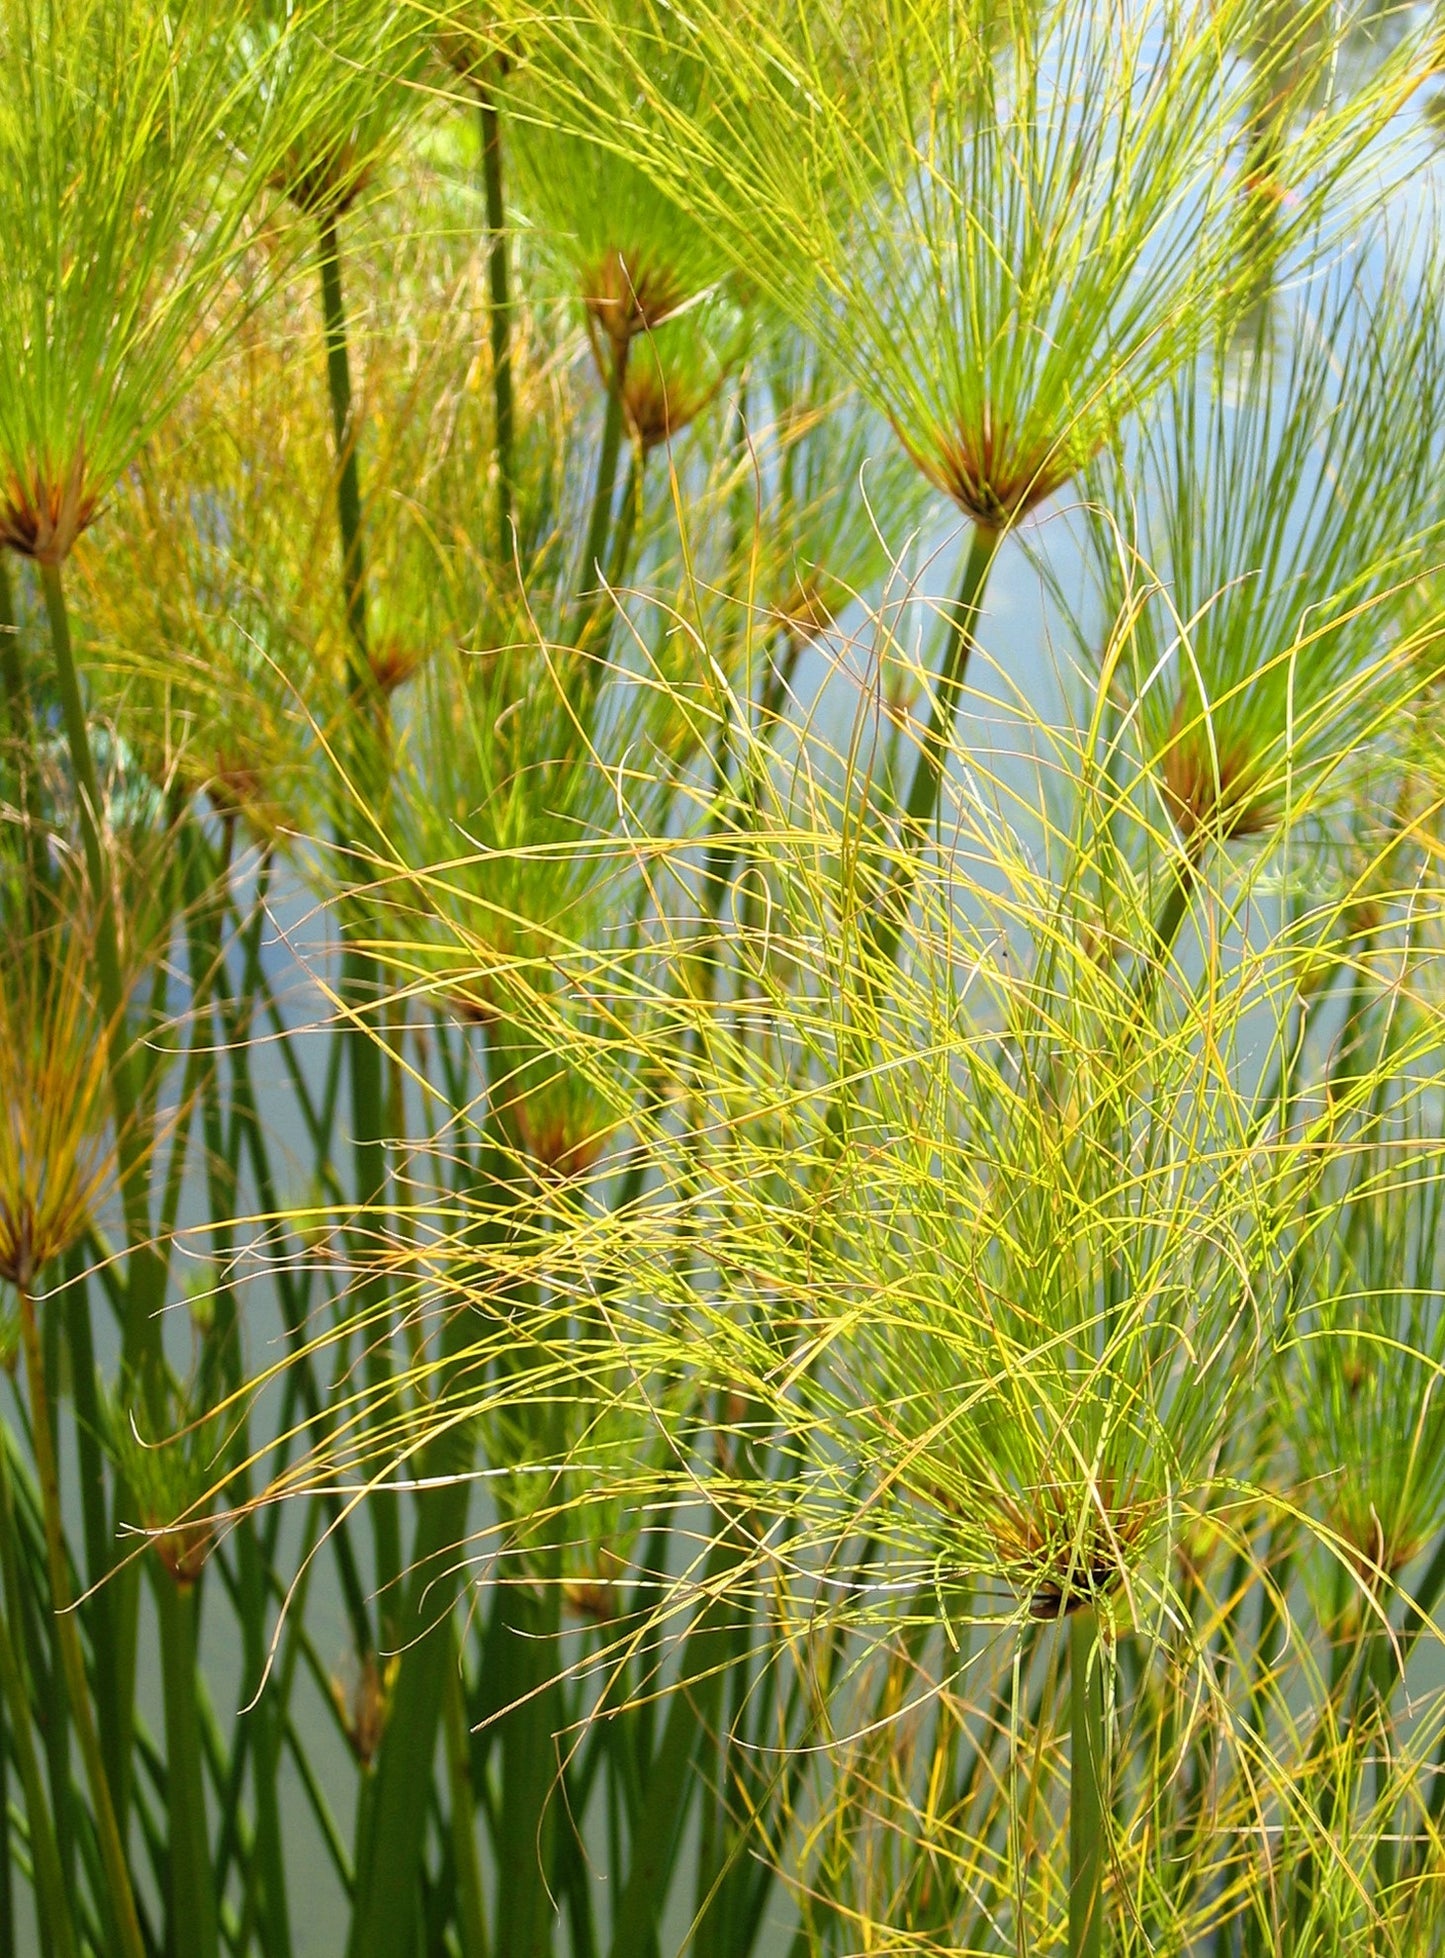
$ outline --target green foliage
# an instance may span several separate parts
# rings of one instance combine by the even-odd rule
[[[0,1343],[0,1948],[175,1958],[493,1958],[850,1958],[855,1952],[1414,1956],[1439,1937],[1445,1789],[1441,1031],[1441,275],[1433,211],[1404,180],[1430,135],[1411,98],[1439,57],[1429,21],[1327,7],[758,0],[454,0],[2,0],[0,16]]]
[[[210,314],[237,303],[227,286],[246,212],[267,172],[270,121],[257,117],[233,71],[237,8],[118,6],[107,0],[25,0],[4,13],[3,62],[9,82],[0,116],[7,247],[1,297],[5,370],[0,387],[0,442],[6,474],[4,534],[11,548],[51,563],[64,560],[127,464],[217,339]],[[235,155],[249,147],[261,168],[235,165]]]

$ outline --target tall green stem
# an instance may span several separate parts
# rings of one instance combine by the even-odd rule
[[[347,327],[336,218],[330,211],[320,219],[320,270],[328,379],[336,454],[337,509],[344,599],[351,646],[351,763],[356,789],[363,795],[379,794],[384,785],[389,739],[387,703],[369,664],[367,582]],[[375,1030],[369,1025],[348,1024],[344,1032],[351,1092],[355,1193],[359,1214],[376,1218],[387,1183],[382,1055]],[[399,1503],[392,1491],[377,1491],[370,1500],[384,1643],[388,1643],[395,1624],[401,1566]],[[386,1281],[372,1277],[360,1285],[356,1304],[365,1329],[368,1383],[375,1392],[384,1393],[392,1377],[389,1329],[381,1323],[386,1311]],[[376,961],[357,944],[357,929],[345,930],[342,989],[349,1006],[362,1015],[375,1006],[379,990]],[[359,1262],[370,1256],[364,1233],[356,1241]]]
[[[106,1881],[106,1904],[120,1951],[127,1958],[144,1958],[144,1949],[125,1854],[118,1829],[88,1689],[63,1540],[58,1465],[39,1330],[34,1304],[26,1288],[20,1287],[20,1321],[37,1475],[39,1481],[54,1625],[69,1706],[79,1742]]]
[[[616,527],[613,533],[607,574],[609,584],[615,589],[620,587],[627,575],[644,487],[648,452],[639,445],[632,450],[625,479]]]
[[[178,1583],[157,1562],[154,1588],[163,1642],[163,1689],[167,1750],[167,1777],[170,1949],[177,1958],[217,1958],[218,1944],[216,1903],[212,1879],[198,1712],[195,1587]]]
[[[1086,1607],[1071,1614],[1069,1646],[1071,1731],[1069,1815],[1069,1958],[1101,1958],[1103,1948],[1104,1772],[1103,1657],[1095,1611]]]
[[[1135,1003],[1140,1006],[1147,1005],[1162,970],[1172,951],[1187,914],[1196,888],[1198,874],[1193,856],[1181,859],[1174,866],[1169,887],[1151,928],[1149,955],[1139,968],[1134,987]]]
[[[18,743],[25,744],[29,733],[29,713],[26,684],[20,655],[9,566],[0,550],[0,675],[3,679],[12,736]]]
[[[15,1878],[18,1874],[18,1861],[14,1852],[14,1832],[10,1806],[9,1779],[9,1749],[2,1744],[9,1718],[0,1709],[0,1958],[16,1958]],[[0,1682],[0,1694],[5,1690]]]
[[[100,1447],[101,1423],[89,1299],[80,1246],[67,1258],[67,1281],[64,1304],[75,1415],[77,1466],[80,1479],[87,1579],[92,1592],[82,1610],[90,1636],[99,1730],[118,1823],[123,1835],[129,1800],[130,1740],[129,1697],[122,1660],[129,1603],[123,1582],[105,1582],[112,1575],[113,1533],[107,1522],[104,1466]]]
[[[918,860],[934,819],[974,637],[974,626],[1002,533],[976,524],[971,537],[958,595],[951,610],[948,637],[935,687],[929,722],[916,761],[904,809],[905,823],[899,851],[877,915],[869,929],[869,938],[882,963],[889,964],[896,958],[913,889]]]
[[[452,1478],[426,1490],[420,1500],[417,1531],[398,1631],[401,1658],[363,1815],[358,1822],[355,1898],[347,1958],[397,1958],[411,1950],[427,1820],[427,1799],[446,1690],[446,1668],[456,1662],[451,1613],[458,1585],[458,1564],[471,1491],[472,1434],[468,1427],[451,1429],[427,1450],[422,1463],[426,1479]]]
[[[591,512],[582,563],[582,591],[592,595],[582,611],[583,632],[589,634],[602,601],[596,583],[608,572],[607,546],[615,497],[617,472],[624,432],[624,396],[628,351],[625,345],[613,355]]]
[[[447,1669],[457,1663],[451,1614],[459,1583],[459,1563],[467,1526],[475,1436],[474,1423],[465,1419],[443,1426],[421,1454],[421,1474],[427,1486],[419,1498],[417,1524],[395,1643],[401,1655],[370,1783],[358,1813],[355,1895],[347,1958],[398,1958],[412,1950],[427,1820],[425,1790],[429,1788],[447,1689]],[[453,1313],[443,1331],[440,1359],[444,1379],[467,1348],[472,1322],[465,1308]],[[438,1395],[437,1410],[445,1409],[445,1395]]]
[[[444,1727],[454,1855],[457,1874],[457,1927],[463,1958],[488,1958],[489,1946],[486,1927],[483,1882],[476,1840],[476,1792],[471,1779],[465,1704],[461,1673],[461,1659],[454,1632],[452,1657],[445,1674]]]
[[[373,1229],[379,1224],[387,1177],[381,1052],[377,1039],[369,1027],[351,1025],[345,1030],[350,1076],[356,1201],[363,1224],[369,1216]],[[377,1397],[376,1418],[386,1419],[386,1399],[393,1385],[391,1326],[387,1308],[387,1286],[384,1277],[367,1277],[358,1286],[355,1300],[365,1345],[368,1388]],[[390,1646],[399,1609],[398,1589],[402,1566],[399,1498],[392,1490],[376,1490],[369,1499],[373,1525],[383,1644]],[[348,998],[359,1007],[377,995],[377,972],[372,959],[347,944],[342,961]],[[374,1256],[364,1227],[356,1233],[356,1257],[363,1268]]]
[[[418,1498],[416,1530],[396,1644],[400,1657],[370,1784],[358,1812],[355,1899],[346,1958],[401,1958],[413,1949],[428,1807],[420,1792],[429,1788],[447,1689],[447,1669],[456,1665],[455,1633],[451,1616],[460,1581],[460,1565],[471,1495],[477,1426],[462,1407],[447,1421],[477,1321],[465,1306],[452,1312],[441,1330],[438,1389],[431,1408],[437,1428],[421,1453],[420,1474],[426,1486]],[[487,1152],[478,1169],[478,1184],[500,1195],[499,1162]],[[502,1239],[508,1234],[504,1210],[500,1209],[484,1222],[485,1235]],[[498,1947],[504,1948],[506,1927],[497,1922]]]
[[[556,1736],[561,1724],[555,1673],[559,1658],[560,1593],[554,1555],[543,1551],[540,1571],[500,1582],[495,1606],[502,1624],[505,1704],[510,1703],[501,1723],[502,1799],[498,1836],[497,1958],[545,1958],[553,1943],[554,1902],[551,1887],[554,1841],[558,1826],[556,1785],[559,1771]]]
[[[95,959],[101,1007],[108,1027],[109,1065],[124,1208],[131,1256],[128,1280],[126,1358],[133,1364],[160,1362],[160,1328],[154,1313],[159,1304],[165,1271],[151,1242],[141,1143],[135,1118],[139,1099],[125,1021],[125,1002],[114,901],[101,830],[101,801],[75,663],[60,569],[48,564],[41,568],[57,679],[76,784],[79,819],[95,917]]]
[[[511,339],[512,322],[504,195],[502,137],[499,113],[489,94],[479,92],[481,158],[486,217],[489,296],[489,321],[494,407],[494,435],[497,475],[499,559],[508,562],[513,552],[512,523],[515,496],[514,455],[514,407]]]
[[[711,1594],[687,1633],[658,1748],[641,1765],[642,1784],[627,1879],[617,1900],[609,1958],[630,1958],[633,1953],[657,1949],[657,1938],[692,1796],[698,1789],[696,1758],[700,1743],[719,1732],[726,1663],[733,1646],[727,1608],[721,1603],[729,1572],[741,1564],[747,1553],[747,1542],[719,1515],[703,1578],[703,1590]]]
[[[255,1859],[264,1948],[270,1958],[292,1958],[283,1837],[278,1796],[280,1761],[285,1707],[278,1689],[267,1695],[265,1674],[267,1647],[265,1638],[266,1568],[256,1520],[248,1516],[240,1526],[239,1565],[244,1674],[247,1693],[261,1695],[247,1717],[252,1722],[256,1818]]]
[[[569,692],[574,713],[585,723],[603,680],[603,665],[597,641],[608,600],[605,585],[616,583],[625,570],[625,552],[630,549],[631,513],[625,511],[618,529],[625,541],[609,556],[618,469],[625,426],[624,389],[629,350],[625,344],[613,354],[592,504],[575,611],[574,641],[578,668]]]
[[[19,1769],[25,1799],[38,1918],[56,1958],[77,1958],[71,1915],[50,1809],[34,1746],[31,1709],[23,1673],[19,1642],[10,1635],[10,1615],[18,1617],[19,1589],[7,1450],[0,1446],[0,1568],[5,1582],[6,1610],[0,1610],[0,1681],[9,1721],[10,1741]]]
[[[336,215],[329,211],[319,219],[319,257],[328,381],[334,436],[342,582],[347,624],[352,644],[351,685],[354,704],[371,704],[378,690],[368,660],[367,583],[348,341]]]
[[[21,656],[11,582],[4,552],[0,549],[0,677],[3,681],[11,738],[14,745],[18,780],[18,804],[25,837],[33,895],[42,890],[50,881],[45,842],[38,812],[32,803],[34,757],[31,708]]]
[[[1001,532],[975,524],[958,593],[950,614],[948,637],[934,691],[929,723],[916,761],[904,812],[910,826],[928,825],[933,821],[975,635],[974,629],[988,579],[1001,539]]]

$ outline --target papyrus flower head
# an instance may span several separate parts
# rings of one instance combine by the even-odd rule
[[[217,308],[258,185],[270,171],[278,120],[257,95],[240,0],[190,0],[162,9],[144,0],[16,0],[0,22],[0,225],[7,243],[0,271],[0,540],[21,553],[58,565],[101,507],[117,477],[196,370],[225,340],[224,308]]]
[[[12,917],[0,943],[0,1277],[27,1289],[41,1270],[80,1238],[102,1201],[115,1171],[115,1149],[111,1134],[106,1029],[93,995],[90,936],[81,918],[33,932]]]

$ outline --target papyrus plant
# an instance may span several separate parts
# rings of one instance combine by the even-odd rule
[[[154,1098],[126,1028],[127,990],[104,816],[62,581],[63,563],[122,470],[201,364],[221,349],[240,294],[229,278],[277,158],[281,128],[292,141],[325,106],[325,93],[308,97],[256,88],[255,55],[240,8],[158,7],[121,0],[29,0],[6,14],[0,116],[9,245],[0,287],[5,362],[0,378],[0,463],[6,474],[4,542],[37,565],[49,616],[54,673],[72,766],[89,889],[98,1006],[105,1032],[128,1250],[123,1319],[125,1363],[158,1418],[164,1406],[164,1250],[157,1245],[141,1117]],[[176,1950],[208,1958],[217,1941],[196,1699],[184,1690],[167,1698],[169,1855],[165,1882]],[[114,1754],[132,1719],[126,1684],[110,1676],[111,1761],[104,1770],[73,1622],[59,1626],[67,1703],[81,1734],[105,1872],[106,1909],[115,1948],[137,1956],[144,1947],[121,1844],[124,1783]],[[195,1601],[165,1580],[155,1587],[164,1661],[181,1680],[193,1666]],[[52,1611],[69,1607],[58,1528],[58,1494],[47,1487]],[[133,1624],[138,1598],[132,1585],[117,1617]]]
[[[1419,65],[1406,41],[1370,102],[1333,14],[964,4],[308,4],[209,15],[235,97],[185,198],[150,197],[167,230],[135,316],[188,311],[165,414],[65,560],[85,575],[74,666],[58,581],[33,553],[14,578],[0,762],[31,876],[83,945],[109,896],[119,1017],[85,984],[86,1025],[122,1028],[136,1120],[93,1128],[121,1202],[64,1205],[67,1246],[0,1318],[0,1361],[25,1360],[0,1448],[0,1864],[33,1879],[47,1949],[294,1958],[305,1937],[362,1957],[751,1956],[782,1922],[795,1956],[1039,1948],[1240,1958],[1351,1946],[1394,1957],[1433,1933],[1441,1787],[1424,1473],[1435,1347],[1416,1191],[1370,1164],[1407,1101],[1429,1156],[1439,1104],[1434,511],[1437,280],[1400,255],[1415,310],[1318,276],[1349,221],[1345,166]],[[1397,1374],[1349,1394],[1358,1272],[1404,1330]],[[105,776],[144,793],[165,863],[135,889]],[[176,129],[195,16],[132,0],[73,16],[171,34]],[[1000,538],[1033,516],[1042,610],[1021,560],[975,610]],[[963,603],[930,602],[961,519],[976,532]],[[1318,1458],[1358,1447],[1382,1539]],[[92,149],[119,183],[109,128],[63,152],[76,211]],[[88,295],[16,250],[41,312]],[[32,34],[0,92],[70,58]],[[926,735],[910,710],[943,639],[943,680]],[[147,1731],[150,1650],[161,1655],[164,1746]],[[966,745],[951,730],[970,646],[977,688]],[[1266,349],[1214,352],[1242,307]],[[59,662],[47,679],[39,587],[49,584]],[[1313,1427],[1288,1400],[1308,1377],[1329,1413]],[[139,127],[109,70],[108,124]]]
[[[1052,743],[1058,788],[1035,803],[976,758],[952,812],[952,848],[919,885],[920,919],[903,972],[857,927],[866,852],[888,846],[850,827],[849,776],[819,743],[806,776],[768,774],[740,853],[769,902],[743,914],[711,987],[680,995],[672,1024],[639,1021],[651,1063],[678,1083],[669,1106],[632,1115],[661,1183],[641,1206],[606,1318],[639,1381],[686,1368],[721,1411],[715,1461],[690,1469],[695,1496],[713,1505],[718,1553],[743,1594],[774,1596],[780,1613],[892,1628],[910,1665],[940,1626],[961,1651],[948,1691],[965,1692],[966,1649],[1006,1628],[1022,1656],[1002,1723],[1052,1719],[1059,1672],[1030,1674],[1031,1626],[1068,1621],[1073,1740],[1068,1902],[1006,1822],[1020,1802],[1054,1803],[1052,1769],[993,1816],[1005,1873],[963,1868],[967,1907],[1034,1925],[1068,1914],[1073,1951],[1100,1938],[1108,1868],[1136,1873],[1160,1925],[1218,1926],[1205,1873],[1172,1915],[1162,1862],[1111,1817],[1142,1747],[1186,1745],[1189,1698],[1232,1747],[1241,1711],[1221,1685],[1228,1663],[1192,1642],[1199,1592],[1188,1573],[1203,1541],[1249,1544],[1237,1517],[1271,1499],[1236,1440],[1273,1351],[1290,1333],[1290,1270],[1304,1216],[1312,1243],[1327,1237],[1334,1211],[1310,1198],[1346,1113],[1367,1111],[1380,1077],[1344,1077],[1289,1130],[1271,1128],[1268,1058],[1285,1047],[1301,931],[1334,932],[1332,910],[1232,935],[1288,856],[1286,821],[1307,830],[1333,794],[1327,758],[1351,752],[1339,694],[1356,703],[1360,742],[1388,745],[1394,667],[1343,669],[1300,698],[1295,750],[1274,753],[1259,781],[1283,812],[1249,858],[1200,860],[1200,963],[1163,968],[1146,877],[1127,870],[1158,850],[1163,763],[1120,744],[1108,694],[1129,658],[1128,609],[1079,728]],[[537,989],[516,1011],[536,1043],[607,1091],[608,1045]],[[1212,1815],[1231,1830],[1263,1812],[1245,1767],[1218,1795],[1189,1780],[1179,1798],[1199,1845]],[[658,881],[659,921],[689,943],[682,862],[676,884]],[[1173,1670],[1158,1702],[1145,1694],[1138,1642]],[[611,962],[612,993],[651,980],[646,957]],[[1123,1743],[1116,1726],[1168,1704],[1164,1727]],[[1284,1745],[1258,1772],[1287,1807]],[[837,1721],[894,1718],[883,1706],[834,1706]],[[860,1540],[871,1557],[866,1580],[842,1575]],[[1115,906],[1105,932],[1096,903],[1102,880]]]
[[[1240,214],[1257,192],[1243,171],[1239,134],[1272,53],[1253,42],[1253,80],[1230,56],[1246,14],[1185,6],[1158,22],[1142,11],[1054,6],[969,15],[945,4],[845,11],[821,25],[800,9],[701,9],[683,21],[664,8],[595,5],[558,23],[542,15],[530,28],[534,86],[558,121],[579,128],[600,109],[666,191],[728,246],[748,276],[841,361],[926,475],[975,526],[930,721],[904,810],[915,821],[931,813],[970,645],[970,627],[1000,536],[1069,481],[1165,379],[1241,292],[1250,252]],[[1276,153],[1268,195],[1295,201],[1286,230],[1293,232],[1411,75],[1423,72],[1417,48],[1376,100],[1319,106],[1301,130],[1279,104],[1292,137]],[[671,71],[678,41],[713,77],[703,113],[691,113],[652,78]]]
[[[395,144],[418,101],[411,87],[427,49],[414,21],[370,0],[296,6],[253,0],[243,44],[244,76],[259,111],[274,104],[291,137],[281,154],[271,157],[268,181],[314,228],[334,451],[336,509],[341,579],[347,621],[349,690],[357,710],[350,736],[352,770],[363,769],[372,795],[384,790],[388,731],[385,688],[370,661],[369,589],[359,454],[360,429],[353,394],[349,324],[343,283],[341,225]]]
[[[50,621],[56,678],[73,767],[96,925],[95,954],[101,1007],[110,1029],[116,1121],[123,1149],[133,1148],[138,1089],[125,1041],[119,936],[101,828],[102,809],[62,583],[62,564],[120,473],[200,365],[224,344],[225,308],[241,297],[230,280],[257,194],[270,174],[277,125],[248,79],[240,10],[185,7],[171,11],[114,0],[28,0],[6,16],[5,81],[0,120],[7,151],[5,224],[11,243],[0,285],[5,367],[0,379],[0,444],[8,485],[5,542],[39,566]],[[156,1349],[157,1270],[139,1177],[125,1177],[128,1225],[136,1251],[136,1301],[127,1336],[132,1360]]]
[[[0,1273],[28,1300],[43,1273],[81,1238],[112,1185],[116,1167],[106,1070],[106,1030],[95,1003],[90,944],[76,918],[62,936],[54,924],[36,926],[21,905],[5,903],[6,941],[0,972],[0,1266]]]
[[[1431,491],[1445,424],[1445,382],[1433,300],[1403,308],[1397,298],[1399,252],[1385,251],[1377,269],[1362,246],[1357,267],[1301,299],[1263,335],[1218,343],[1211,357],[1175,383],[1168,416],[1141,440],[1138,467],[1123,464],[1097,485],[1116,515],[1091,527],[1093,550],[1108,619],[1129,615],[1130,667],[1114,683],[1144,747],[1161,762],[1165,818],[1191,861],[1212,844],[1257,838],[1285,818],[1292,783],[1308,799],[1321,767],[1338,769],[1352,746],[1368,754],[1372,722],[1420,687],[1422,646],[1405,627],[1417,583],[1438,556],[1440,510]],[[1159,579],[1158,593],[1144,597],[1120,547],[1132,507],[1140,516],[1131,544]],[[1436,275],[1426,268],[1420,286],[1429,294]]]
[[[1439,1413],[1441,1335],[1438,1306],[1439,1168],[1420,1132],[1422,1110],[1388,1112],[1348,1165],[1346,1191],[1331,1236],[1315,1246],[1300,1272],[1292,1340],[1282,1356],[1282,1406],[1297,1459],[1301,1500],[1325,1527],[1333,1552],[1371,1592],[1392,1587],[1438,1534],[1445,1474]],[[1409,1592],[1421,1611],[1432,1611],[1439,1578],[1433,1573]]]
[[[89,1229],[118,1172],[107,1057],[110,1032],[95,999],[91,937],[82,924],[89,908],[83,899],[59,928],[42,892],[26,891],[23,872],[8,864],[3,895],[4,949],[0,957],[0,1274],[16,1292],[30,1426],[34,1447],[57,1656],[66,1701],[73,1711],[108,1892],[107,1919],[118,1950],[141,1950],[132,1885],[89,1695],[64,1540],[53,1391],[43,1359],[43,1291],[59,1260]],[[62,1942],[70,1935],[70,1911],[55,1883],[51,1805],[34,1783],[26,1790],[33,1806],[38,1866],[47,1922]],[[9,1494],[0,1508],[0,1530],[14,1539]],[[7,1567],[13,1568],[13,1539],[3,1545]],[[133,1137],[127,1168],[135,1167]]]
[[[265,140],[231,71],[237,8],[124,6],[109,0],[24,0],[5,14],[3,133],[9,250],[0,299],[4,312],[0,437],[5,472],[4,539],[14,550],[58,567],[107,497],[118,475],[217,340],[203,325],[232,264],[247,203],[237,192],[233,144]]]
[[[505,97],[512,119],[516,193],[546,249],[562,260],[568,285],[579,304],[608,408],[594,500],[579,576],[584,588],[600,574],[617,584],[626,561],[627,545],[607,547],[619,440],[630,436],[637,462],[624,492],[618,537],[625,540],[631,528],[630,504],[641,494],[640,470],[649,453],[677,438],[718,395],[745,348],[747,321],[719,241],[678,207],[639,166],[607,145],[529,121],[525,66]],[[684,57],[655,79],[684,104],[697,105],[706,86],[705,71]]]

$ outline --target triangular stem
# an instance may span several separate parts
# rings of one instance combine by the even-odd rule
[[[1069,1811],[1069,1958],[1102,1958],[1102,1884],[1104,1836],[1104,1768],[1103,1653],[1095,1610],[1084,1606],[1069,1617],[1071,1739]]]
[[[931,716],[915,766],[905,810],[909,827],[933,821],[952,735],[964,687],[969,656],[975,642],[974,627],[1002,532],[975,524],[965,562],[959,593],[952,607],[948,638],[933,695]]]

